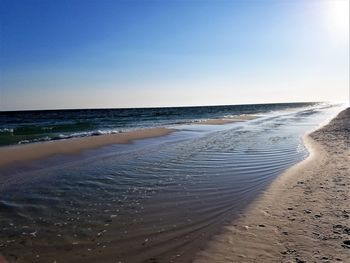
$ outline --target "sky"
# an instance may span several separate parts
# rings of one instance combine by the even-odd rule
[[[349,0],[206,0],[149,1],[85,0],[0,0],[0,110],[143,107],[249,104],[261,103],[311,101],[347,101],[349,94]]]

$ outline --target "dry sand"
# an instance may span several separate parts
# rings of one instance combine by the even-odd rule
[[[326,126],[306,137],[305,142],[311,153],[308,159],[290,169],[280,176],[258,200],[250,206],[245,213],[211,241],[206,249],[198,254],[194,262],[285,262],[350,262],[350,123],[350,108],[342,112]]]
[[[26,161],[39,159],[59,154],[76,154],[84,150],[96,148],[112,144],[116,144],[129,143],[134,140],[163,136],[169,134],[176,130],[164,128],[155,128],[149,129],[139,130],[116,134],[105,135],[62,140],[31,144],[14,146],[2,147],[0,149],[0,166],[9,164],[18,161]]]

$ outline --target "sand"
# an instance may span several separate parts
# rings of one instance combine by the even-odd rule
[[[22,145],[3,147],[0,148],[0,166],[1,166],[20,161],[29,161],[43,158],[59,154],[77,154],[84,150],[97,148],[111,144],[123,144],[132,142],[134,140],[168,135],[174,131],[174,129],[160,128],[154,128],[150,129],[146,129],[133,131],[123,133],[86,137],[62,140]]]
[[[222,125],[237,122],[242,122],[255,119],[257,118],[256,116],[248,115],[243,115],[235,118],[231,118],[215,119],[201,120],[203,121],[196,122],[196,124],[211,125]]]
[[[305,137],[305,143],[310,151],[310,156],[304,161],[292,167],[276,180],[241,216],[230,225],[226,227],[223,233],[214,237],[209,243],[206,249],[197,254],[194,262],[297,262],[350,262],[350,108],[342,112],[325,127]]]

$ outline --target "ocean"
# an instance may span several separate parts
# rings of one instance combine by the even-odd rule
[[[188,123],[215,118],[229,118],[247,114],[260,114],[275,111],[301,107],[309,107],[318,103],[286,103],[282,104],[265,104],[243,105],[221,106],[189,107],[153,108],[117,109],[96,109],[62,110],[28,111],[0,112],[0,146],[64,139],[76,137],[93,136],[123,132],[138,129],[157,127],[164,127]]]
[[[93,136],[99,131],[106,133],[126,131],[130,129],[164,126],[176,128],[176,132],[162,137],[139,140],[129,144],[117,144],[89,150],[80,154],[52,156],[44,160],[16,164],[0,168],[0,245],[1,253],[11,261],[26,262],[189,262],[198,251],[205,248],[207,242],[242,213],[247,206],[259,196],[273,180],[291,166],[306,158],[309,153],[303,144],[302,137],[339,112],[339,105],[320,103],[304,103],[300,104],[279,104],[181,108],[53,111],[1,113],[2,145],[17,144],[24,140],[35,142],[43,140],[47,136],[51,139],[80,136]],[[246,114],[256,115],[257,119],[222,125],[198,125],[197,120],[240,116]],[[5,136],[13,136],[12,141]]]

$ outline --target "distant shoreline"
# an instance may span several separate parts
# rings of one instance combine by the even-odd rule
[[[239,116],[235,118],[229,118],[211,119],[196,122],[193,124],[211,125],[221,125],[233,123],[238,122],[242,122],[255,119],[258,117],[251,115],[247,115],[243,116]]]
[[[218,262],[306,262],[327,260],[345,262],[346,258],[350,258],[349,231],[350,204],[349,200],[350,170],[349,160],[350,152],[350,107],[339,114],[328,124],[304,137],[304,143],[310,151],[310,156],[305,160],[289,169],[277,179],[273,183],[258,200],[253,203],[239,219],[226,228],[224,232],[213,239],[208,245],[207,249],[199,253],[194,263],[210,262],[214,259]]]

